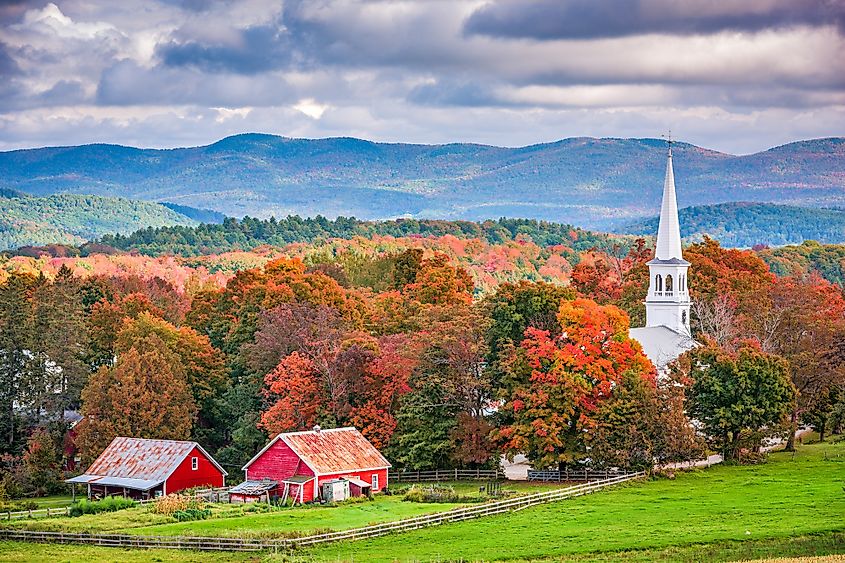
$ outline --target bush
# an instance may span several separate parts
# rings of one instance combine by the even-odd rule
[[[211,509],[200,509],[190,508],[185,510],[176,510],[172,515],[177,521],[182,522],[206,519],[211,515]]]
[[[424,503],[452,503],[481,502],[485,498],[478,496],[469,496],[457,494],[451,486],[437,485],[414,485],[408,489],[402,501]]]
[[[136,501],[127,498],[119,497],[107,497],[98,501],[91,501],[83,499],[73,504],[70,509],[70,516],[75,517],[81,516],[85,514],[97,514],[103,512],[112,512],[136,506]]]
[[[172,515],[176,512],[194,510],[203,510],[205,507],[203,501],[194,497],[180,494],[171,494],[159,498],[151,505],[150,512],[157,514]]]

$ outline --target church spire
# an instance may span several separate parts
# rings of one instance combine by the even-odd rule
[[[672,159],[671,139],[670,139],[667,161],[657,239],[655,256],[657,260],[682,259],[682,251],[675,186]]]

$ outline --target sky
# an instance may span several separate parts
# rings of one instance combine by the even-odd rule
[[[430,143],[467,142],[519,146],[572,137],[658,137],[670,130],[675,138],[728,153],[746,154],[800,139],[845,135],[845,0],[405,0],[74,0],[34,1],[0,0],[0,150],[103,142],[145,147],[201,146],[235,133],[262,132],[294,137],[353,136],[377,141]]]

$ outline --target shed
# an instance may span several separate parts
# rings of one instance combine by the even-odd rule
[[[298,502],[309,502],[322,498],[322,483],[342,479],[349,482],[349,492],[353,496],[381,491],[388,485],[388,469],[392,466],[378,450],[356,429],[352,427],[325,429],[316,426],[312,431],[295,432],[279,434],[243,467],[247,480],[269,479],[281,483],[281,497],[289,497]]]
[[[162,440],[116,437],[84,474],[65,481],[69,483],[86,485],[89,498],[99,496],[119,495],[142,499],[163,495],[194,487],[221,487],[225,485],[226,472],[198,443],[190,441]]]

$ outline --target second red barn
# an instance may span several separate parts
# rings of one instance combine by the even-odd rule
[[[229,494],[236,495],[241,488],[244,494],[232,498],[243,501],[256,500],[263,494],[279,496],[301,503],[322,499],[327,500],[338,500],[348,495],[355,496],[381,491],[388,485],[388,469],[392,466],[379,451],[356,429],[351,427],[323,430],[316,426],[312,431],[284,433],[278,435],[244,466],[246,482],[231,490]],[[258,490],[264,490],[253,498],[249,498]]]

